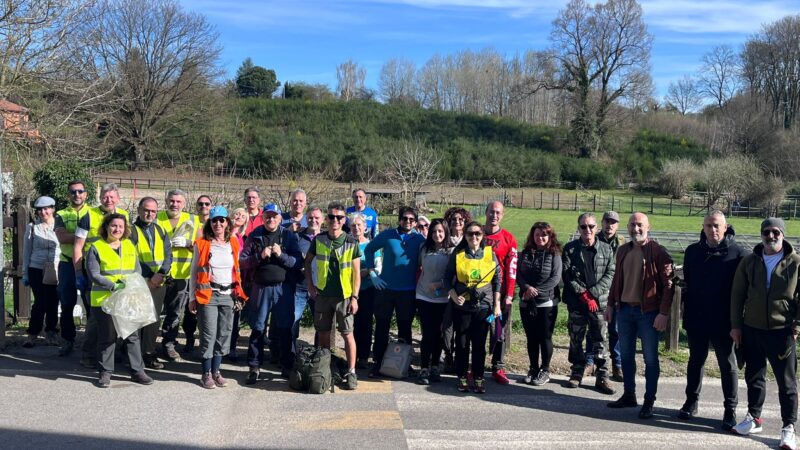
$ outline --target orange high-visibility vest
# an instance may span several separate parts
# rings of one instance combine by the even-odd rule
[[[212,292],[209,263],[210,257],[211,241],[202,238],[198,238],[195,242],[196,251],[198,252],[198,265],[195,283],[195,299],[200,304],[208,304],[212,296]],[[238,298],[244,301],[248,300],[241,286],[241,279],[239,263],[239,256],[240,250],[238,240],[234,238],[229,241],[232,252],[234,264],[232,277],[233,283],[233,297]]]

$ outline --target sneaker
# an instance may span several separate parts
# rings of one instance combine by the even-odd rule
[[[732,431],[738,435],[747,436],[747,435],[761,433],[763,430],[763,422],[761,418],[755,418],[748,412],[743,421],[733,427]]]
[[[358,384],[357,380],[357,376],[355,371],[349,371],[344,378],[344,389],[349,390],[356,390]]]
[[[214,389],[216,388],[216,384],[212,377],[212,375],[210,372],[206,372],[202,374],[201,382],[201,386],[207,389]]]
[[[574,389],[579,387],[581,382],[581,378],[576,375],[572,375],[568,381],[567,387],[570,388]]]
[[[25,348],[32,348],[35,346],[36,336],[34,335],[28,335],[28,337],[22,346]]]
[[[250,369],[250,370],[247,377],[246,384],[249,385],[253,385],[257,383],[259,376],[259,370],[255,369]]]
[[[175,350],[174,346],[170,345],[171,346],[166,346],[164,347],[164,351],[165,357],[169,360],[174,361],[180,359],[180,354]]]
[[[620,398],[614,401],[607,404],[607,407],[612,408],[623,408],[634,407],[638,406],[638,404],[635,393],[631,393],[625,392]]]
[[[70,355],[74,348],[74,343],[70,341],[65,341],[59,350],[58,355],[62,357],[65,357]]]
[[[618,366],[614,366],[613,365],[612,370],[611,380],[617,382],[624,382],[624,376],[623,378],[622,368]]]
[[[641,409],[638,415],[640,419],[648,419],[652,418],[654,414],[653,411],[654,401],[650,400],[645,400]]]
[[[422,368],[424,369],[421,369],[417,378],[416,383],[422,385],[429,385],[430,383],[429,374],[429,370],[426,368]]]
[[[688,399],[680,409],[678,413],[678,418],[682,420],[690,420],[694,418],[697,414],[698,408],[697,402],[691,402]]]
[[[147,375],[143,370],[132,375],[131,376],[131,381],[143,385],[150,385],[154,382],[152,378]]]
[[[597,379],[595,386],[599,392],[608,395],[612,395],[617,393],[611,384],[608,379]]]
[[[507,385],[511,382],[510,381],[506,374],[504,369],[503,368],[499,368],[499,369],[493,371],[492,378],[498,383],[503,385]]]
[[[145,367],[149,369],[158,370],[164,369],[164,364],[159,361],[156,357],[152,357],[154,358],[147,359],[145,362]]]
[[[430,372],[429,378],[430,382],[440,382],[441,380],[441,375],[439,367],[431,367],[429,374]]]
[[[212,378],[215,385],[220,388],[225,387],[228,385],[228,381],[223,377],[219,371],[217,371],[212,374],[211,378]]]
[[[533,369],[529,369],[529,370],[526,375],[523,379],[523,383],[530,385],[533,384],[533,380],[537,377],[538,373],[538,370]]]
[[[476,378],[474,381],[474,392],[477,394],[484,394],[486,391],[485,384],[485,380],[482,378]]]
[[[109,388],[111,383],[111,379],[112,373],[108,371],[102,371],[104,372],[100,372],[97,385],[102,388]]]
[[[467,377],[460,377],[458,380],[458,384],[457,388],[459,392],[469,392],[470,388],[470,382],[469,382]]]
[[[532,383],[535,386],[540,386],[545,384],[549,382],[550,380],[549,370],[540,370],[535,378]]]
[[[53,331],[49,331],[47,332],[46,333],[46,345],[54,346],[58,346],[59,345],[59,341],[57,333]]]
[[[731,431],[735,427],[737,423],[736,418],[736,414],[735,410],[731,409],[726,409],[723,418],[721,428],[725,431]]]
[[[796,436],[793,424],[789,424],[781,429],[781,433],[780,448],[788,450],[797,450],[797,445]]]

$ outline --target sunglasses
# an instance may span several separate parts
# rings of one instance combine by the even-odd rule
[[[467,231],[466,236],[471,237],[480,237],[484,234],[481,232],[468,232]]]
[[[84,189],[72,189],[74,190],[69,190],[69,193],[72,195],[77,195],[85,193],[87,191]]]
[[[766,230],[762,230],[761,235],[765,237],[772,236],[778,237],[781,235],[781,231],[776,229],[768,229]]]
[[[344,215],[340,215],[328,214],[327,217],[330,220],[344,221],[346,218],[346,216]]]
[[[400,220],[402,222],[416,222],[416,220],[414,217],[410,216],[403,216],[405,217],[401,217]]]
[[[421,223],[417,225],[417,228],[429,228],[429,224],[423,224]]]
[[[594,224],[588,224],[590,225],[585,224],[584,225],[580,225],[579,228],[582,230],[592,229],[596,228],[596,225]]]
[[[211,204],[210,202],[209,202],[197,202],[197,206],[207,207],[212,205]]]
[[[227,221],[227,218],[223,217],[218,217],[211,219],[211,221],[212,224],[219,223],[223,223]]]

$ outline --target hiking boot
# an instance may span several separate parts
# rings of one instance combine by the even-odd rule
[[[65,357],[70,355],[74,348],[74,343],[70,341],[65,341],[59,350],[58,355],[62,357]]]
[[[216,388],[216,384],[212,377],[212,376],[211,372],[206,372],[202,374],[201,382],[201,386],[207,389],[214,389]]]
[[[153,384],[154,380],[150,377],[143,371],[132,374],[131,377],[131,381],[143,385],[149,385]]]
[[[27,340],[23,343],[22,347],[27,348],[32,348],[35,346],[35,342],[37,337],[36,335],[28,335]]]
[[[789,424],[784,427],[781,430],[780,448],[787,450],[796,450],[797,448],[796,433],[795,435],[794,425]]]
[[[586,367],[585,367],[583,376],[586,377],[590,377],[595,375],[596,369],[595,365],[592,363],[587,363]]]
[[[486,392],[485,383],[484,379],[482,378],[476,378],[474,381],[474,392],[477,394],[483,394]]]
[[[47,332],[46,333],[46,345],[54,346],[58,346],[59,345],[59,341],[57,333],[54,331],[49,331]]]
[[[747,435],[761,433],[763,430],[763,422],[761,418],[755,418],[748,412],[744,420],[740,423],[733,427],[732,431],[738,435],[747,436]]]
[[[492,376],[495,381],[500,384],[505,385],[509,385],[510,381],[506,374],[504,369],[503,368],[499,368],[499,369],[494,370]]]
[[[159,361],[156,357],[152,357],[154,358],[150,358],[145,361],[145,367],[149,369],[160,370],[165,368],[164,364]]]
[[[574,389],[579,387],[581,382],[582,381],[580,377],[576,375],[572,375],[568,381],[567,388],[571,388]]]
[[[461,377],[458,379],[458,383],[457,388],[459,392],[469,392],[470,388],[470,384],[467,378],[465,377]]]
[[[654,401],[650,400],[645,400],[641,409],[638,415],[640,419],[649,419],[653,417],[653,411]]]
[[[91,356],[85,355],[83,355],[80,361],[80,365],[86,368],[93,369],[97,368],[97,362],[95,358]]]
[[[622,368],[617,366],[613,366],[612,371],[611,380],[617,382],[624,382],[623,371],[622,373]]]
[[[180,354],[175,350],[174,345],[169,345],[171,346],[165,346],[164,349],[164,353],[166,358],[171,361],[175,361],[179,359],[180,359]]]
[[[545,384],[549,382],[550,380],[549,370],[540,370],[537,375],[535,379],[531,382],[535,386],[540,386]]]
[[[218,387],[223,388],[221,387],[225,387],[228,385],[228,381],[221,375],[220,371],[215,371],[217,372],[213,372],[212,377],[214,384]]]
[[[682,420],[690,420],[694,418],[697,414],[698,408],[697,402],[687,400],[684,404],[680,409],[678,413],[678,418]]]
[[[257,369],[250,369],[250,370],[247,377],[246,382],[247,385],[253,385],[257,383],[259,376],[259,370]]]
[[[612,395],[616,392],[611,384],[608,379],[597,379],[595,385],[595,386],[599,392],[608,395]]]
[[[349,371],[344,378],[344,384],[343,388],[347,390],[355,390],[358,384],[357,380],[357,376],[355,371]]]
[[[102,371],[104,372],[100,372],[97,385],[102,388],[109,388],[111,383],[111,379],[112,373],[108,371]]]
[[[420,370],[416,383],[422,385],[429,385],[430,383],[429,374],[429,370],[426,368],[424,368]]]
[[[726,409],[723,416],[721,428],[725,431],[731,431],[735,427],[737,423],[736,418],[736,414],[735,410],[731,409]]]
[[[529,369],[529,370],[526,375],[523,379],[523,383],[530,385],[533,384],[533,380],[537,377],[538,373],[538,370],[533,369]]]
[[[441,380],[440,368],[435,366],[430,369],[429,381],[432,382],[440,382]]]
[[[614,401],[607,404],[607,407],[612,408],[623,408],[634,407],[638,406],[638,404],[635,393],[631,393],[625,392],[620,398]]]

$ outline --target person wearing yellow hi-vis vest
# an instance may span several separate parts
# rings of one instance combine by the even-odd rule
[[[76,284],[76,272],[72,262],[73,256],[73,246],[75,239],[75,233],[79,220],[88,213],[90,207],[86,203],[88,195],[85,182],[76,180],[69,182],[67,187],[69,206],[56,212],[54,231],[59,241],[61,252],[58,270],[58,295],[61,307],[60,326],[60,331],[63,343],[59,351],[59,356],[67,356],[73,351],[76,334],[76,328],[74,323],[73,312],[78,300]],[[84,310],[89,311],[88,303],[84,303]]]
[[[103,311],[102,306],[113,292],[125,288],[125,276],[142,272],[134,244],[128,239],[130,235],[130,226],[126,216],[118,213],[112,213],[104,217],[99,232],[100,239],[89,246],[86,255],[86,269],[92,284],[91,291],[92,314],[96,317],[98,339],[97,352],[99,369],[98,387],[109,388],[114,367],[117,333],[112,316]],[[153,384],[153,380],[145,372],[141,353],[140,336],[141,331],[137,330],[124,340],[130,365],[131,381],[145,385]]]
[[[156,341],[160,327],[160,316],[166,291],[166,278],[170,272],[172,261],[172,253],[171,244],[166,232],[156,221],[158,210],[158,201],[152,197],[145,197],[140,200],[138,208],[138,216],[131,230],[130,240],[136,248],[138,257],[142,270],[142,276],[147,280],[157,314],[157,321],[144,327],[141,332],[142,353],[146,367],[152,369],[163,369],[163,365],[156,356]]]
[[[335,317],[337,328],[345,342],[345,352],[349,371],[345,376],[345,388],[352,390],[357,388],[357,379],[355,370],[356,360],[356,344],[353,334],[354,316],[358,311],[358,295],[361,283],[360,266],[361,251],[358,242],[343,230],[346,218],[344,204],[333,203],[328,206],[327,223],[328,232],[317,235],[310,247],[306,256],[304,273],[311,298],[315,300],[314,315],[314,326],[319,335],[320,346],[330,349],[332,341],[332,325]]]
[[[464,238],[454,251],[447,266],[443,283],[452,304],[452,319],[456,343],[455,362],[458,379],[457,389],[461,392],[467,392],[472,388],[475,393],[485,393],[484,377],[487,340],[490,324],[502,318],[500,306],[502,271],[492,247],[484,242],[484,229],[480,223],[472,221],[465,227]],[[471,366],[474,385],[470,386],[468,371],[471,345]]]
[[[89,283],[86,273],[83,259],[91,244],[100,239],[101,224],[105,216],[112,213],[119,213],[128,221],[128,211],[116,208],[120,200],[118,187],[112,183],[108,183],[102,186],[100,193],[100,206],[89,208],[87,212],[78,222],[75,232],[75,237],[73,245],[73,264],[76,277],[76,286],[81,293],[85,305],[89,305]],[[96,358],[97,336],[97,324],[91,313],[91,308],[87,309],[88,320],[82,352],[81,364],[88,368],[95,368],[97,364]]]
[[[179,326],[188,304],[188,290],[194,241],[197,236],[198,230],[202,228],[194,215],[183,211],[185,210],[187,193],[179,189],[173,189],[168,192],[166,200],[166,210],[159,212],[156,221],[166,232],[171,244],[172,252],[172,261],[164,301],[164,321],[162,325],[162,349],[167,359],[175,360],[181,357],[175,348],[179,331]],[[194,337],[187,334],[187,346],[194,344]]]

